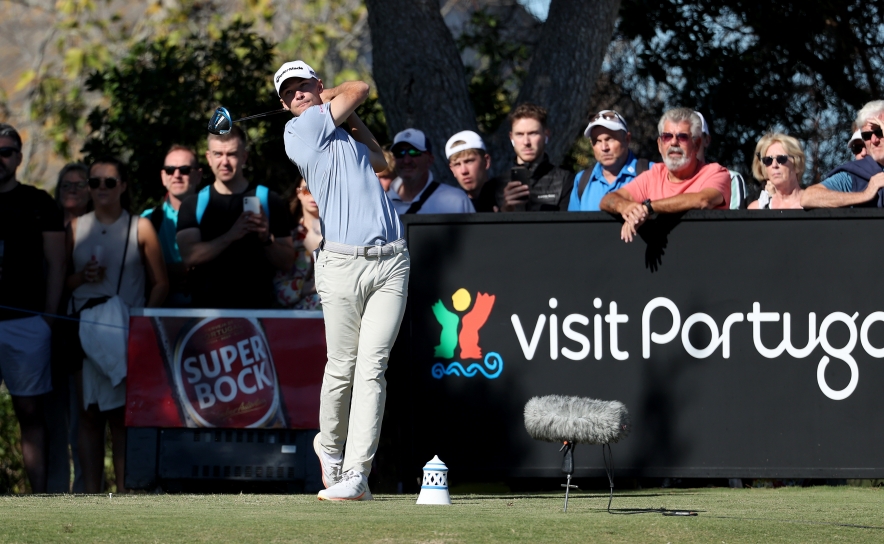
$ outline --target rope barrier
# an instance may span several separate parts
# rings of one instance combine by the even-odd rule
[[[73,317],[34,311],[19,308],[0,305],[0,309],[15,311],[35,315],[33,316],[48,317],[54,319],[66,320],[71,321],[120,329],[129,331],[128,326],[85,320]]]

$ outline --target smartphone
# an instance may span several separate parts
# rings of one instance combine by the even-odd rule
[[[511,167],[511,175],[510,180],[520,182],[526,185],[529,183],[530,177],[528,170],[522,166]]]
[[[254,214],[261,214],[261,208],[259,199],[255,196],[247,196],[243,198],[243,212],[251,212]]]

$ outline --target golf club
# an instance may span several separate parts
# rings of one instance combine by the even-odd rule
[[[281,109],[245,117],[234,121],[229,112],[225,107],[218,107],[208,123],[208,132],[218,135],[228,134],[232,128],[232,124],[253,119],[283,113],[288,113],[287,109]]]

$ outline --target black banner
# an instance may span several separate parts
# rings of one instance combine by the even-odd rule
[[[416,466],[438,454],[454,474],[499,477],[558,476],[561,459],[557,445],[532,440],[523,427],[523,406],[533,396],[560,394],[622,401],[630,412],[633,433],[613,447],[618,475],[659,477],[884,478],[884,297],[879,286],[884,268],[878,237],[884,216],[876,210],[846,210],[832,212],[692,212],[681,217],[660,217],[641,229],[639,239],[629,245],[619,240],[620,223],[603,213],[483,214],[468,217],[416,216],[405,219],[412,264],[407,321],[402,325],[410,359],[410,410]],[[577,475],[602,475],[602,457],[599,447],[577,446]]]

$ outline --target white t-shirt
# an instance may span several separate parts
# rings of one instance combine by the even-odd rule
[[[461,189],[441,183],[430,196],[417,213],[422,214],[474,213],[475,209],[467,193]],[[398,193],[399,188],[404,181],[400,178],[396,178],[391,184],[387,194],[395,209],[398,214],[403,214],[410,208],[413,203],[421,200],[424,193],[433,181],[433,175],[430,171],[427,183],[421,191],[416,195],[412,201],[406,202],[402,200]]]

